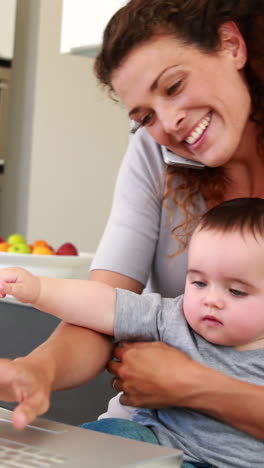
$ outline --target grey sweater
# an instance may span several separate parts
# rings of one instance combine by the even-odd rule
[[[174,297],[183,293],[184,289],[187,265],[187,249],[175,257],[170,256],[178,250],[178,243],[172,235],[172,228],[183,222],[183,211],[170,199],[166,199],[166,206],[162,205],[162,201],[166,185],[166,164],[164,163],[160,147],[147,133],[144,129],[139,129],[131,140],[120,168],[115,189],[113,204],[106,228],[99,244],[91,269],[110,270],[131,277],[144,285],[148,284],[148,290],[159,293],[165,297]],[[197,210],[204,212],[206,208],[202,196],[197,196]],[[176,188],[182,181],[179,176],[175,176],[174,184]]]
[[[241,352],[234,348],[210,344],[188,326],[182,311],[182,296],[172,299],[164,299],[158,294],[152,294],[138,295],[128,291],[118,290],[115,326],[115,341],[129,340],[138,341],[162,341],[183,351],[194,360],[200,363],[238,379],[260,385],[264,385],[264,349]],[[183,449],[186,461],[206,462],[220,468],[249,468],[264,467],[264,443],[221,422],[192,410],[179,408],[167,408],[158,410],[138,409],[134,415],[134,420],[144,425],[151,426],[162,445]],[[177,368],[170,371],[177,372]]]

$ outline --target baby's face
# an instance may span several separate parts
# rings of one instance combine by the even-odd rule
[[[264,348],[264,240],[258,235],[256,240],[250,233],[246,233],[242,236],[238,231],[222,233],[213,230],[201,231],[196,230],[190,243],[188,269],[184,299],[184,312],[186,319],[192,328],[207,340],[213,343],[229,346],[234,346],[241,350]]]

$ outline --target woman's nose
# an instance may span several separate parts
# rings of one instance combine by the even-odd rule
[[[162,107],[161,105],[158,113],[160,122],[163,129],[166,133],[171,134],[175,134],[179,130],[180,130],[184,122],[186,115],[184,110],[180,110],[178,109],[174,106],[169,106],[163,105]]]

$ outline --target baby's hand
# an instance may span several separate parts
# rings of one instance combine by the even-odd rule
[[[16,267],[11,267],[4,269],[0,269],[0,297],[3,298],[7,295],[11,295],[20,301],[20,302],[33,304],[37,299],[39,295],[40,289],[40,279],[32,274],[26,270],[22,268]]]

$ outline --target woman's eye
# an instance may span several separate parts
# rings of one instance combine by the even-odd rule
[[[199,288],[203,288],[206,287],[206,283],[201,281],[194,281],[191,283],[195,285]]]
[[[147,126],[148,122],[149,124],[153,116],[153,114],[151,113],[147,115],[143,118],[142,119],[140,123],[141,126],[145,126],[146,124]]]
[[[134,122],[134,125],[130,131],[131,134],[135,134],[138,129],[145,126],[150,122],[153,116],[153,114],[151,113],[142,118],[143,119],[139,122]]]
[[[228,290],[232,293],[231,294],[237,297],[243,297],[247,296],[247,293],[241,291],[236,289],[231,288]]]
[[[182,83],[182,79],[181,81],[179,81],[171,86],[167,89],[167,95],[170,96],[174,94],[178,89]]]

